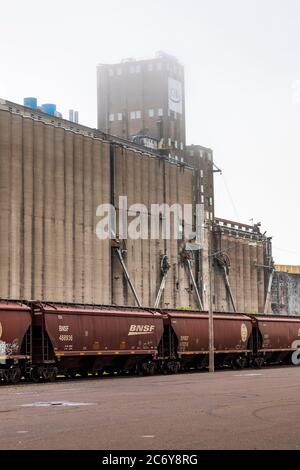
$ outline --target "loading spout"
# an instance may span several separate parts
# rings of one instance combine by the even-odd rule
[[[228,292],[233,309],[233,310],[236,314],[237,311],[236,304],[231,287],[228,274],[229,274],[230,264],[230,260],[227,254],[223,252],[221,252],[217,254],[216,253],[215,258],[220,267],[223,271],[224,273],[225,285]]]
[[[137,304],[140,307],[142,307],[141,302],[134,286],[132,282],[128,271],[124,260],[122,252],[120,248],[115,248],[117,255],[122,267],[129,285],[134,296]]]
[[[186,258],[188,268],[191,280],[195,291],[199,306],[200,310],[204,310],[203,304],[201,299],[197,284],[196,283],[195,278],[193,273],[192,268],[191,260],[188,258]]]
[[[273,279],[275,270],[273,268],[270,273],[269,279],[267,292],[265,302],[264,310],[264,314],[265,314],[269,313],[271,300],[271,292]]]
[[[227,269],[225,265],[223,266],[224,272],[224,274],[226,287],[228,291],[232,305],[234,313],[235,311],[235,314],[237,310],[236,307],[235,301],[230,284]]]
[[[167,255],[164,255],[161,260],[161,272],[162,278],[161,276],[161,281],[157,296],[154,304],[154,308],[158,308],[160,303],[162,294],[165,288],[166,284],[167,275],[170,268],[170,266]]]

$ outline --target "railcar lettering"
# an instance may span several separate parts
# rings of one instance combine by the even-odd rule
[[[60,335],[59,338],[60,341],[64,342],[73,341],[73,335]]]
[[[68,332],[69,330],[69,326],[67,325],[59,325],[59,332]]]
[[[243,323],[242,322],[241,329],[241,338],[242,342],[246,342],[248,337],[248,331],[247,326]]]
[[[189,336],[180,336],[180,341],[184,341],[188,342],[189,340]]]
[[[153,333],[155,329],[155,325],[134,325],[134,324],[130,326],[128,335],[130,336],[132,335],[149,334]]]

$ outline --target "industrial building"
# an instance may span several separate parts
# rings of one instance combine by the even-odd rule
[[[193,190],[194,196],[194,202],[203,205],[205,218],[207,220],[213,221],[215,216],[214,211],[214,173],[219,170],[215,167],[213,159],[213,152],[211,149],[198,145],[188,145],[185,150],[185,160],[190,166],[194,168]]]
[[[60,118],[32,109],[1,101],[0,106],[0,205],[1,209],[0,216],[0,297],[5,298],[23,299],[21,298],[52,299],[71,301],[110,302],[109,277],[110,270],[108,241],[99,242],[93,234],[95,224],[96,205],[110,199],[110,182],[105,176],[109,170],[109,144],[102,139],[93,138],[82,129],[74,128],[72,123],[68,122],[68,128],[64,127],[63,122]],[[99,290],[99,281],[103,288]]]
[[[175,57],[159,52],[155,58],[148,60],[127,59],[117,64],[101,65],[97,66],[98,110],[98,128],[110,134],[140,143],[152,148],[156,148],[178,160],[183,160],[186,140],[185,133],[185,105],[184,82],[184,68]]]
[[[198,305],[191,287],[190,275],[180,254],[182,247],[177,240],[150,240],[118,240],[118,231],[114,240],[99,240],[96,235],[98,205],[113,202],[118,212],[118,196],[127,195],[129,204],[144,203],[149,212],[152,203],[163,203],[171,205],[175,202],[193,204],[192,190],[193,170],[184,164],[171,161],[143,147],[118,140],[100,132],[40,111],[1,100],[0,105],[0,281],[0,297],[18,299],[26,298],[79,303],[133,305],[137,303],[119,258],[121,254],[140,303],[146,306],[154,305],[161,282],[161,263],[163,255],[167,256],[169,267],[167,279],[160,305],[167,307]]]
[[[270,282],[272,270],[271,242],[269,238],[261,234],[259,227],[247,225],[215,218],[214,197],[214,173],[220,171],[214,163],[212,150],[201,145],[185,145],[185,110],[184,69],[175,58],[160,52],[155,59],[145,60],[128,59],[120,63],[98,66],[98,127],[102,130],[153,148],[153,141],[157,141],[156,152],[172,160],[182,160],[193,168],[193,204],[202,206],[205,223],[209,229],[203,231],[203,247],[193,257],[195,269],[194,274],[201,298],[203,308],[208,308],[209,284],[209,266],[212,250],[217,254],[212,258],[213,271],[213,304],[215,309],[221,311],[270,312]]]
[[[214,223],[213,234],[213,251],[215,254],[213,258],[214,270],[214,285],[215,307],[216,311],[235,311],[251,313],[259,312],[262,313],[267,313],[271,312],[270,298],[270,292],[273,267],[272,250],[271,239],[261,233],[259,225],[250,225],[242,224],[222,219],[216,218]]]
[[[274,314],[291,315],[300,315],[300,266],[290,265],[275,265],[272,287],[272,310]]]
[[[192,204],[203,201],[201,196],[213,198],[212,154],[207,148],[201,156],[196,153],[189,156],[199,162],[199,169],[194,169],[187,163],[176,161],[145,147],[43,112],[2,100],[0,106],[0,172],[1,176],[0,193],[1,214],[0,233],[0,297],[5,298],[29,298],[53,301],[101,304],[157,306],[168,308],[208,308],[209,276],[210,259],[213,266],[213,307],[222,311],[241,310],[251,312],[262,309],[266,294],[266,274],[263,266],[267,263],[265,237],[248,227],[237,230],[215,219],[211,200],[206,199],[208,214],[201,250],[189,251],[186,247],[188,240],[160,239],[120,239],[117,226],[114,240],[99,240],[95,233],[98,221],[97,208],[102,203],[113,203],[118,214],[119,196],[127,195],[129,204],[143,203],[151,217],[151,204]],[[239,248],[243,245],[244,272],[237,268]],[[212,249],[225,257],[226,273],[219,257],[211,256]],[[237,283],[243,278],[243,290]],[[205,181],[205,171],[212,176]],[[201,173],[200,164],[204,165]]]
[[[208,309],[210,297],[215,311],[255,313],[271,313],[271,303],[274,311],[274,289],[271,300],[271,283],[274,278],[271,239],[261,232],[259,224],[251,226],[215,217],[214,203],[214,172],[219,171],[214,162],[212,150],[201,145],[185,145],[185,124],[184,69],[174,57],[161,53],[155,59],[141,61],[127,60],[118,64],[98,66],[98,130],[81,125],[71,112],[68,120],[63,119],[54,106],[38,107],[35,99],[31,98],[23,106],[0,99],[0,297],[11,299],[28,299],[89,304],[140,305],[147,307],[187,309]],[[160,229],[158,239],[151,239],[149,226],[147,236],[136,239],[123,237],[118,221],[111,231],[113,237],[101,240],[96,236],[99,221],[98,206],[109,203],[114,207],[117,221],[126,215],[131,221],[135,215],[119,204],[121,196],[126,196],[128,205],[143,204],[146,220],[153,216],[153,204],[189,204],[192,208],[192,217],[188,231],[195,233],[197,207],[201,207],[201,245],[185,234],[182,239],[164,238]],[[172,231],[183,230],[172,218]],[[166,216],[160,212],[160,225]]]

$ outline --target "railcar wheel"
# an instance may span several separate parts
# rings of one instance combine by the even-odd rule
[[[49,370],[48,378],[49,382],[55,382],[57,374],[57,369],[55,368]]]
[[[40,381],[40,371],[38,367],[35,367],[31,369],[30,374],[30,378],[32,382],[37,383]]]
[[[11,369],[10,368],[8,375],[8,381],[12,384],[16,384],[20,381],[21,375],[21,370],[19,367],[15,367]]]
[[[156,373],[156,364],[152,363],[151,365],[150,363],[148,370],[148,374],[152,376]]]
[[[264,364],[264,359],[261,357],[257,357],[254,359],[254,363],[255,367],[260,369]]]
[[[238,368],[242,369],[246,367],[247,365],[247,359],[244,357],[240,357],[236,359],[236,364]]]
[[[142,364],[142,370],[145,375],[154,375],[156,368],[155,362],[149,361]]]
[[[48,381],[49,379],[50,371],[49,369],[45,367],[45,368],[42,369],[42,378],[44,381]]]
[[[241,368],[246,368],[248,363],[247,364],[247,359],[244,357],[243,356],[241,363]]]
[[[3,373],[2,377],[4,382],[5,383],[9,383],[9,370],[5,370]]]

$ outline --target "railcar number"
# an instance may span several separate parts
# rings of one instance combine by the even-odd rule
[[[60,335],[59,338],[60,341],[65,341],[65,342],[69,341],[73,341],[73,335]]]
[[[63,342],[72,342],[73,340],[73,335],[71,334],[66,334],[67,333],[69,332],[69,326],[67,325],[59,325],[58,328],[60,334],[59,336],[59,340]],[[63,334],[61,333],[65,333],[65,334]]]

